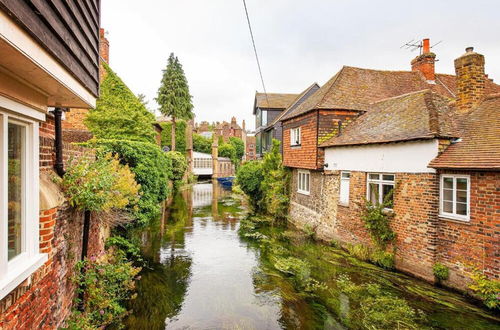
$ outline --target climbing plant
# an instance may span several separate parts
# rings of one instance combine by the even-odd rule
[[[394,213],[388,210],[392,203],[392,198],[393,190],[385,196],[383,203],[373,203],[369,201],[366,201],[363,211],[362,218],[365,224],[365,226],[368,230],[373,241],[380,249],[385,249],[387,244],[395,239],[396,235],[390,226],[390,220],[394,217]]]

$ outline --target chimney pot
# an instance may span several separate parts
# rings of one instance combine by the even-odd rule
[[[468,47],[464,50],[466,50],[466,53],[472,53],[474,49],[474,47]]]
[[[423,53],[425,54],[430,53],[430,39],[428,38],[424,39],[423,40]]]

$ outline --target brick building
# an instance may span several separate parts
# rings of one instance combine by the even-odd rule
[[[424,40],[423,54],[412,61],[412,71],[382,71],[345,67],[326,84],[296,109],[282,118],[284,130],[284,149],[284,164],[293,170],[290,219],[300,226],[308,223],[316,228],[319,236],[324,239],[336,239],[341,242],[371,244],[370,237],[361,218],[366,199],[379,204],[387,195],[392,196],[392,211],[395,215],[390,224],[397,235],[395,245],[397,268],[428,280],[433,280],[432,267],[435,262],[441,262],[450,268],[450,278],[445,284],[459,288],[465,288],[468,273],[463,265],[470,263],[482,270],[490,277],[499,278],[498,235],[495,230],[499,223],[497,206],[500,196],[495,189],[499,183],[500,115],[500,87],[487,78],[484,72],[484,57],[469,50],[455,61],[456,76],[437,74],[433,71],[435,55],[429,52],[428,40]]]
[[[73,146],[60,140],[60,118],[62,109],[70,108],[87,109],[95,106],[99,90],[99,31],[100,11],[98,2],[83,0],[76,7],[57,2],[48,7],[41,2],[10,1],[0,0],[0,144],[0,242],[4,242],[0,249],[0,329],[55,329],[60,327],[71,310],[76,287],[70,280],[75,264],[79,259],[82,243],[82,218],[71,211],[51,177],[57,176],[54,166],[61,175],[68,157],[93,157],[92,151]],[[103,250],[103,238],[108,230],[96,222],[92,224],[90,238],[90,255],[97,255]],[[80,19],[83,8],[87,19]]]
[[[256,148],[256,140],[255,136],[247,136],[246,139],[246,151],[245,160],[255,160],[257,159]]]

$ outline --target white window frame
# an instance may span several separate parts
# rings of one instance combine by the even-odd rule
[[[46,116],[40,112],[0,96],[0,300],[6,296],[41,266],[45,263],[48,255],[39,253],[39,125],[38,121]],[[22,167],[23,175],[22,232],[21,237],[22,252],[8,261],[8,186],[8,122],[24,126],[24,148],[23,155],[24,163]]]
[[[341,171],[340,176],[339,198],[339,203],[342,205],[347,206],[349,205],[350,187],[350,180],[351,172],[347,171]]]
[[[297,180],[297,192],[301,194],[308,195],[310,195],[311,178],[310,171],[306,170],[300,170],[298,171]]]
[[[366,199],[370,201],[370,183],[376,183],[378,186],[378,203],[381,204],[383,203],[383,186],[384,184],[388,185],[392,184],[393,185],[393,189],[395,188],[396,176],[394,173],[385,173],[369,172],[368,174],[367,172],[366,193]],[[383,175],[392,175],[394,178],[394,180],[385,180],[383,179]],[[370,179],[370,175],[379,175],[379,179]],[[393,193],[393,202],[394,200],[394,191]],[[384,208],[390,210],[393,208]]]
[[[454,174],[440,174],[440,189],[439,210],[439,214],[441,217],[448,218],[456,220],[465,221],[470,221],[470,188],[471,184],[470,175]],[[467,202],[466,206],[467,214],[465,215],[461,215],[456,213],[456,189],[457,191],[456,185],[457,179],[467,179]],[[444,178],[453,178],[453,191],[452,195],[453,213],[449,213],[444,211]]]
[[[297,127],[295,128],[291,128],[290,131],[290,144],[292,147],[301,145],[301,127]]]

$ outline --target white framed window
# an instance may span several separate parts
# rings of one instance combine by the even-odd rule
[[[298,187],[297,192],[302,194],[309,195],[310,193],[310,171],[300,170],[298,172]]]
[[[470,176],[466,175],[442,174],[440,177],[440,215],[444,217],[449,218],[466,221],[470,221]]]
[[[39,155],[38,122],[27,117],[5,110],[5,104],[10,105],[10,102],[0,97],[0,300],[12,291],[47,260],[47,256],[39,254]],[[27,113],[31,113],[32,109],[16,104],[16,109],[21,106]]]
[[[299,127],[295,128],[290,129],[290,145],[293,146],[300,146],[301,144],[301,128]]]
[[[339,199],[340,203],[347,206],[349,203],[349,199],[350,181],[350,177],[351,173],[349,172],[343,171],[341,172],[340,183],[340,193],[339,191],[340,196]]]
[[[393,194],[395,183],[395,174],[379,173],[368,173],[367,184],[367,200],[374,204],[385,204],[388,209],[393,209]]]

